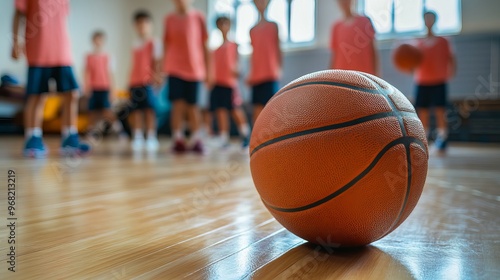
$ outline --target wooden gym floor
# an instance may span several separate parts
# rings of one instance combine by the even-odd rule
[[[44,160],[32,160],[19,157],[22,137],[0,139],[1,223],[7,225],[7,175],[9,168],[16,171],[16,273],[8,272],[7,226],[0,227],[0,279],[282,279],[500,279],[500,145],[453,144],[447,157],[432,157],[425,189],[417,207],[402,226],[385,238],[361,250],[346,252],[321,248],[306,243],[280,226],[264,208],[253,186],[246,155],[233,151],[200,157],[192,155],[180,156],[166,155],[168,146],[165,139],[159,154],[131,154],[126,143],[117,144],[109,140],[99,143],[94,154],[86,159],[64,159],[54,155],[59,142],[55,137],[47,139],[53,155]]]

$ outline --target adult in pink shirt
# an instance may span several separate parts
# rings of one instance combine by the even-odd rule
[[[238,103],[239,92],[237,91],[238,85],[239,69],[238,62],[238,45],[228,39],[228,33],[231,28],[231,21],[228,17],[223,16],[216,18],[216,26],[221,32],[223,39],[222,45],[214,51],[213,56],[215,79],[215,85],[210,94],[210,110],[216,114],[219,133],[219,137],[221,141],[221,147],[225,148],[229,146],[229,113],[230,111],[238,127],[242,141],[242,148],[247,148],[249,144],[250,131],[246,116]]]
[[[424,14],[424,19],[427,30],[427,37],[417,40],[417,46],[421,51],[423,55],[423,60],[420,66],[415,70],[416,94],[416,108],[419,116],[427,133],[429,132],[429,116],[430,110],[433,106],[436,118],[437,126],[437,137],[434,144],[439,152],[445,152],[447,144],[448,130],[448,126],[446,116],[446,108],[448,100],[447,95],[447,84],[450,78],[454,76],[456,65],[455,58],[449,43],[445,38],[441,37],[435,36],[432,29],[436,22],[438,16],[433,12],[429,11]]]
[[[332,53],[331,69],[339,69],[360,71],[378,76],[379,60],[375,44],[375,30],[369,18],[354,14],[352,10],[352,0],[337,0],[338,3],[345,17],[333,25],[330,46]]]
[[[103,119],[113,125],[116,129],[121,130],[121,124],[117,121],[115,116],[111,110],[111,101],[113,92],[112,87],[112,80],[113,76],[112,71],[112,63],[110,55],[103,50],[105,39],[105,34],[101,31],[95,31],[92,36],[93,51],[86,56],[85,61],[84,93],[89,97],[88,105],[89,111],[89,118],[90,128],[93,130],[97,130],[96,123]]]
[[[251,60],[251,68],[247,83],[252,86],[253,122],[254,122],[266,104],[279,89],[279,80],[281,76],[282,60],[278,27],[276,23],[268,21],[266,17],[265,12],[269,4],[269,0],[254,0],[254,3],[260,15],[260,20],[250,31],[251,42],[253,49]]]
[[[26,55],[29,67],[26,89],[27,99],[24,111],[26,141],[24,149],[24,155],[30,157],[43,157],[48,153],[42,139],[42,131],[43,111],[49,87],[49,80],[54,79],[57,85],[57,92],[62,93],[63,106],[62,111],[62,131],[61,154],[81,154],[86,153],[90,150],[90,146],[79,141],[78,133],[76,124],[78,111],[78,86],[71,66],[73,62],[70,50],[70,42],[67,27],[67,19],[69,12],[69,4],[67,0],[15,0],[15,13],[13,23],[13,40],[12,57],[17,60],[23,55],[23,47],[19,39],[21,35],[21,24],[25,21],[25,29],[24,34]]]
[[[207,46],[208,34],[205,21],[205,17],[200,11],[194,10],[191,6],[191,0],[174,0],[176,11],[166,16],[165,21],[165,28],[163,40],[164,48],[164,55],[163,69],[168,77],[169,95],[169,99],[172,104],[171,126],[173,132],[174,144],[173,151],[179,153],[184,153],[187,149],[184,138],[184,133],[183,128],[184,118],[187,114],[190,127],[191,137],[191,150],[197,153],[203,153],[203,146],[201,140],[200,130],[201,118],[199,108],[197,104],[200,87],[203,81],[207,81],[207,84],[211,84],[213,79],[210,69],[210,54]]]

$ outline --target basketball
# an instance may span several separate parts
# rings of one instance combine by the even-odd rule
[[[329,70],[314,73],[301,77],[284,87],[271,99],[257,119],[250,141],[250,161],[251,173],[258,192],[265,206],[282,225],[297,236],[314,243],[332,246],[349,247],[366,245],[383,237],[398,227],[409,215],[415,207],[423,189],[427,172],[428,150],[425,133],[412,105],[402,93],[382,79],[361,72],[340,70]]]
[[[422,60],[422,55],[421,51],[417,48],[409,44],[401,44],[394,50],[393,55],[393,62],[397,69],[401,71],[406,73],[410,73],[416,69],[420,64]]]

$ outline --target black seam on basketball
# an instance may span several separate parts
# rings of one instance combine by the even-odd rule
[[[363,73],[359,73],[361,75],[367,79],[372,83],[373,83],[377,90],[378,91],[380,91],[382,95],[394,112],[401,113],[401,112],[397,107],[389,96],[390,92],[394,93],[394,88],[392,91],[381,88],[381,86],[370,77]],[[398,114],[397,116],[401,131],[403,136],[407,136],[406,128],[405,127],[404,122],[401,115]]]
[[[371,115],[364,117],[341,123],[314,128],[292,133],[288,134],[268,140],[262,143],[257,146],[251,151],[250,156],[252,156],[259,150],[265,147],[278,142],[293,138],[310,134],[332,130],[349,127],[369,121],[386,118],[387,117],[398,117],[399,115],[403,115],[409,117],[417,117],[416,113],[402,112],[397,112],[391,111],[393,112],[376,113],[378,114]]]
[[[346,191],[352,187],[371,171],[385,154],[389,150],[395,146],[401,144],[406,146],[412,144],[410,143],[415,143],[422,147],[425,147],[424,143],[417,138],[411,137],[406,136],[395,140],[386,145],[377,155],[367,168],[345,185],[336,191],[325,197],[321,199],[307,205],[299,207],[291,208],[283,208],[271,205],[262,199],[263,203],[268,207],[276,211],[285,212],[298,212],[310,209],[323,204],[338,196]]]

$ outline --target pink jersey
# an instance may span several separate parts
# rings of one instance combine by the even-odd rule
[[[164,72],[168,75],[177,77],[187,81],[201,81],[205,79],[206,75],[205,52],[204,47],[208,38],[204,15],[200,12],[194,10],[185,15],[174,13],[167,16],[165,20],[165,29],[163,41],[165,48],[165,59],[163,63]]]
[[[238,45],[235,43],[230,41],[226,41],[213,53],[215,73],[215,83],[220,86],[231,87],[235,87],[238,81],[235,72],[237,67],[238,53]]]
[[[330,45],[331,50],[334,52],[334,61],[333,68],[336,69],[353,70],[373,74],[376,72],[375,65],[375,59],[372,45],[373,47],[375,36],[375,31],[369,18],[362,16],[354,16],[353,18],[346,20],[342,20],[335,23],[332,29],[332,33]]]
[[[416,46],[423,52],[423,60],[420,66],[415,73],[415,79],[418,85],[436,85],[445,83],[449,80],[450,74],[450,61],[453,55],[449,42],[444,37],[433,37],[429,38],[419,39]]]
[[[161,45],[158,41],[153,39],[151,39],[144,41],[140,40],[136,42],[133,49],[132,68],[129,83],[130,87],[139,87],[148,85],[153,82],[153,75],[155,71],[154,66],[155,60],[161,59]]]
[[[27,60],[30,66],[45,67],[70,66],[72,61],[70,42],[67,27],[67,17],[69,13],[69,4],[68,0],[15,0],[15,6],[17,10],[26,15],[26,24],[25,39]]]
[[[249,79],[248,78],[249,83],[253,85],[271,81],[276,81],[280,79],[280,71],[281,67],[279,59],[280,52],[279,45],[280,45],[277,24],[273,22],[261,21],[250,30],[251,44],[253,48],[253,53],[251,59],[251,67]]]
[[[109,90],[111,85],[110,86],[110,81],[111,61],[109,55],[104,53],[93,53],[87,55],[86,59],[85,68],[89,80],[85,82],[87,82],[91,90]]]

